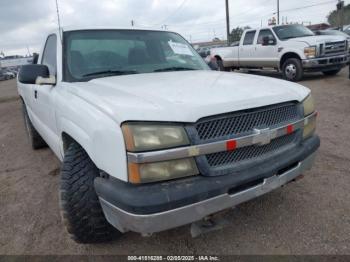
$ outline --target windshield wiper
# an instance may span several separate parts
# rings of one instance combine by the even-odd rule
[[[167,67],[169,68],[165,68],[154,70],[154,72],[160,72],[175,71],[189,71],[198,70],[194,68],[180,67]]]
[[[292,38],[297,38],[297,36],[290,36],[288,37],[284,37],[283,40],[294,39]]]
[[[109,76],[118,75],[137,74],[139,73],[139,72],[135,70],[124,70],[126,71],[118,70],[105,70],[103,71],[95,72],[83,75],[83,77],[97,76],[106,75],[111,75]]]

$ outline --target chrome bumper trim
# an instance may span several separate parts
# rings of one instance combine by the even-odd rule
[[[163,150],[151,152],[139,153],[134,153],[128,152],[127,154],[129,163],[139,163],[137,164],[146,163],[157,162],[180,159],[216,153],[220,152],[227,151],[227,143],[233,141],[236,143],[236,148],[240,148],[249,146],[254,145],[262,145],[270,143],[271,140],[281,137],[288,134],[290,130],[289,129],[290,127],[294,131],[301,129],[306,125],[313,119],[317,117],[317,113],[316,112],[311,115],[299,121],[274,129],[256,130],[254,134],[247,136],[239,137],[232,140],[225,140],[217,142],[204,144],[200,145],[190,146],[172,149]]]
[[[100,201],[105,215],[108,221],[121,232],[126,232],[131,231],[143,234],[150,234],[163,231],[185,225],[198,221],[210,215],[235,206],[270,192],[290,182],[298,177],[304,172],[310,169],[314,162],[317,153],[314,153],[295,167],[281,175],[276,175],[269,178],[265,179],[263,183],[232,195],[228,194],[224,194],[207,200],[183,207],[164,212],[147,215],[138,215],[127,212],[113,205],[100,197]]]
[[[323,57],[311,59],[308,59],[302,60],[303,68],[315,68],[340,65],[346,64],[349,60],[350,56],[347,54],[343,54],[345,55],[340,55],[328,57]],[[343,61],[336,63],[331,62],[329,61],[333,59],[343,59]],[[327,60],[327,63],[320,63],[320,61],[324,61]]]

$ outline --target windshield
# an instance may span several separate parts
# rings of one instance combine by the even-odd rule
[[[65,41],[64,46],[65,53],[64,56],[64,79],[69,82],[84,81],[88,81],[95,78],[118,75],[123,75],[145,73],[196,70],[209,70],[209,68],[202,58],[197,53],[182,37],[177,34],[169,32],[146,31],[140,30],[91,30],[87,31],[78,31],[66,32],[64,36]]]
[[[278,26],[273,28],[274,31],[280,40],[285,40],[293,38],[304,37],[309,36],[313,36],[315,35],[312,31],[305,27],[301,25],[286,25],[282,26]]]

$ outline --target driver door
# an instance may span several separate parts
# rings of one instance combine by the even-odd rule
[[[33,85],[32,93],[33,99],[32,107],[34,116],[33,121],[35,126],[37,130],[55,152],[57,147],[59,146],[58,139],[56,122],[54,104],[54,94],[56,91],[56,86],[52,85]],[[41,64],[45,65],[49,68],[50,76],[57,76],[57,37],[54,33],[47,38],[47,39],[41,60]]]
[[[279,66],[279,59],[277,41],[276,37],[275,37],[270,29],[261,29],[258,36],[256,46],[256,53],[255,51],[256,62],[259,67],[276,68],[280,67]],[[269,38],[269,43],[264,45],[264,38],[268,38],[267,37]]]

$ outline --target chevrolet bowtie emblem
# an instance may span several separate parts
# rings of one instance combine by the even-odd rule
[[[266,129],[254,129],[254,133],[258,136],[254,137],[253,142],[255,144],[262,145],[266,145],[270,143],[271,141],[275,136],[272,131],[268,128]]]

